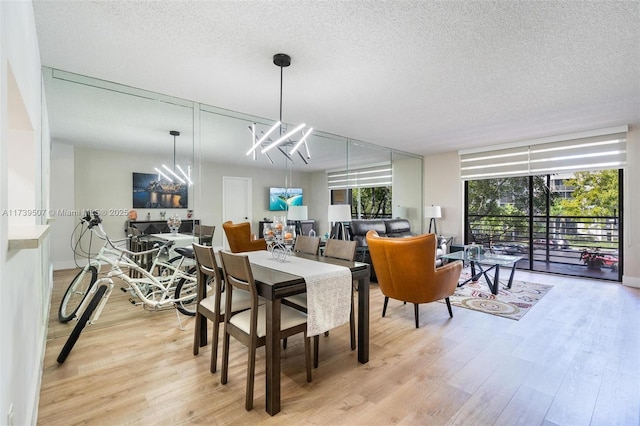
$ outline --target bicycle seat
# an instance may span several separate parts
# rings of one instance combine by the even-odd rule
[[[187,247],[179,247],[174,249],[174,251],[184,257],[194,259],[195,257],[193,248]]]

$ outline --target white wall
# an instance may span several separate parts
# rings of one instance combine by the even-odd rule
[[[75,209],[74,172],[74,147],[70,145],[59,144],[53,143],[51,147],[51,199],[50,204],[54,220],[51,225],[52,259],[54,265],[58,265],[57,269],[73,268],[75,265],[69,256],[70,236],[77,222],[77,217],[60,214],[64,210]]]
[[[625,170],[624,189],[624,253],[624,261],[623,284],[640,288],[640,262],[638,262],[640,250],[640,193],[638,186],[640,179],[640,118],[637,122],[631,123],[627,137],[627,166]]]
[[[415,196],[422,192],[423,179],[421,171],[422,165],[422,161],[418,158],[406,157],[399,155],[394,155],[392,164],[393,172],[392,205],[394,216],[397,212],[397,207],[404,207],[406,210],[406,219],[410,220],[412,232],[417,234],[422,233],[422,199]]]
[[[459,158],[456,151],[442,154],[427,156],[424,160],[424,185],[425,191],[424,206],[437,205],[441,206],[442,212],[442,218],[437,220],[438,234],[448,237],[454,237],[454,243],[463,244],[464,234],[463,186],[460,179],[459,166]],[[427,217],[424,229],[428,231],[429,221]]]
[[[438,230],[440,234],[447,236],[455,236],[455,243],[463,243],[464,233],[464,212],[463,185],[460,180],[458,152],[452,152],[443,154],[427,156],[424,160],[425,186],[425,205],[442,205],[443,216],[438,222]],[[640,262],[638,262],[638,253],[640,253],[640,194],[637,189],[640,181],[640,122],[631,124],[627,137],[627,166],[624,172],[623,194],[624,198],[624,210],[623,214],[624,224],[624,261],[623,284],[640,288]]]
[[[42,183],[49,179],[48,170],[49,155],[48,127],[41,122],[48,118],[41,105],[42,85],[40,57],[31,2],[0,2],[0,111],[0,269],[0,289],[2,296],[0,303],[1,356],[0,424],[12,423],[18,425],[35,424],[46,336],[46,327],[51,285],[49,243],[49,237],[45,238],[41,247],[36,249],[8,250],[8,229],[16,230],[19,222],[23,227],[45,223],[49,197],[48,186]],[[15,220],[11,214],[24,208],[37,209],[36,215]],[[12,183],[20,185],[22,194],[10,195]],[[16,170],[22,166],[29,171]]]

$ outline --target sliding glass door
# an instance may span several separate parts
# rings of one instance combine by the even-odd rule
[[[482,244],[487,250],[497,253],[522,256],[517,267],[531,270],[620,281],[622,276],[622,221],[620,213],[622,209],[622,170],[590,171],[561,174],[470,180],[465,181],[465,243]]]

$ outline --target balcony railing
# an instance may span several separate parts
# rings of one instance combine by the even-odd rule
[[[480,215],[468,215],[468,226],[467,243],[476,242],[495,252],[501,252],[505,254],[517,254],[529,260],[529,269],[542,270],[557,269],[562,273],[562,265],[566,265],[567,270],[571,269],[570,275],[576,275],[574,266],[591,267],[587,259],[596,256],[602,261],[595,265],[615,273],[619,269],[620,239],[619,219],[615,217],[599,216],[533,216],[531,222],[529,216],[507,215],[494,216]],[[605,279],[618,279],[617,272],[614,277],[605,277]],[[524,261],[517,266],[525,268]],[[584,276],[594,276],[590,271]]]

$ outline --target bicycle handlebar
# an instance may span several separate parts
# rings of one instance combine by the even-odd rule
[[[111,240],[106,233],[102,225],[102,221],[97,210],[93,210],[90,215],[88,210],[83,218],[81,218],[81,222],[88,224],[88,229],[92,229],[97,226],[100,232],[95,233],[99,238],[105,240],[113,249],[131,256],[136,256],[150,254],[164,249],[168,249],[175,244],[175,241],[167,241],[160,245],[157,242],[152,249],[143,251],[135,252],[119,247],[115,246],[115,243],[127,240],[130,238],[126,238],[117,240]]]
[[[102,225],[102,221],[97,211],[93,211],[93,219],[88,213],[81,220],[88,223],[88,228],[91,229],[96,226],[101,231],[95,235],[106,241],[113,249],[131,256],[138,256],[157,252],[165,248],[169,248],[176,243],[173,241],[168,241],[161,245],[157,244],[151,249],[143,251],[135,252],[119,247],[115,246],[114,242],[119,242],[129,239],[127,238],[113,241],[109,238]]]
[[[87,210],[85,215],[82,219],[81,217],[81,222],[85,222],[88,223],[88,228],[91,229],[97,225],[99,225],[102,221],[97,210],[93,210],[95,211],[92,211],[93,219],[91,215]]]

